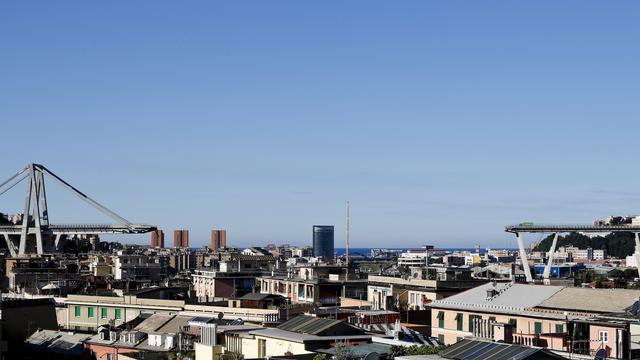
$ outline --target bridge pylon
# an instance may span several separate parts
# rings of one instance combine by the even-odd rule
[[[143,233],[155,230],[155,226],[133,224],[80,191],[42,165],[31,163],[4,182],[0,184],[0,196],[26,179],[26,191],[22,218],[16,223],[3,224],[0,218],[0,233],[4,238],[12,257],[25,255],[27,251],[27,242],[35,239],[36,254],[44,254],[43,237],[55,237],[55,246],[58,246],[62,236],[84,234],[115,233]],[[50,225],[45,183],[45,175],[59,184],[82,200],[109,217],[118,224],[112,225]],[[19,239],[18,246],[14,243]]]

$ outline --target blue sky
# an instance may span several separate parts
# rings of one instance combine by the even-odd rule
[[[163,1],[61,2],[6,1],[0,4],[0,144],[3,154],[0,171],[6,178],[29,162],[40,162],[131,221],[157,224],[168,232],[177,227],[190,228],[193,245],[206,244],[212,227],[227,227],[231,243],[241,246],[275,243],[310,244],[313,223],[336,224],[336,243],[343,242],[345,201],[352,202],[352,246],[443,246],[514,246],[512,237],[503,233],[503,225],[526,220],[550,222],[585,222],[612,214],[640,213],[638,154],[640,75],[640,6],[637,2],[577,1],[325,1],[167,2]],[[107,219],[50,186],[51,220],[103,222]],[[0,212],[18,212],[22,203],[22,187],[0,198]],[[128,241],[148,242],[146,236]]]

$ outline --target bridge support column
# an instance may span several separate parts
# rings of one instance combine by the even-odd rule
[[[522,233],[516,233],[517,242],[519,250],[520,257],[522,262],[523,269],[525,273],[526,281],[530,283],[534,281],[533,280],[529,266],[528,261],[528,259],[524,245],[524,237]]]
[[[21,256],[26,254],[26,242],[31,229],[30,221],[33,220],[36,240],[36,248],[37,254],[43,254],[43,249],[40,208],[41,194],[44,195],[44,183],[40,184],[40,178],[36,172],[35,165],[31,163],[28,167],[29,177],[29,184],[27,184],[27,190],[25,198],[25,205],[23,215],[22,227],[18,255]],[[31,205],[33,199],[33,212],[31,215]]]
[[[635,243],[635,247],[633,255],[633,260],[634,258],[635,264],[632,265],[634,265],[639,268],[640,268],[640,233],[635,232],[637,233],[634,233]],[[628,267],[631,264],[627,264]]]
[[[40,187],[37,180],[37,176],[34,170],[31,180],[32,185],[32,191],[35,196],[34,198],[33,211],[33,217],[36,233],[36,244],[37,254],[43,254],[43,245],[41,225],[40,210],[40,193],[41,195]]]
[[[20,239],[18,256],[24,256],[26,252],[26,244],[29,231],[30,209],[32,194],[33,184],[32,179],[34,172],[33,168],[33,164],[28,165],[29,176],[30,176],[25,197],[25,201],[23,214],[21,234]]]
[[[2,234],[4,238],[10,253],[11,257],[16,257],[17,255],[16,247],[14,243],[11,240],[8,234],[6,233],[4,233]]]
[[[58,251],[59,249],[59,245],[62,234],[58,233],[59,234],[56,234],[54,246],[55,250]]]
[[[549,278],[551,267],[553,263],[553,256],[554,256],[558,238],[558,233],[554,233],[554,237],[553,240],[552,245],[548,254],[548,260],[543,273],[543,280],[546,284],[547,283],[549,282]]]

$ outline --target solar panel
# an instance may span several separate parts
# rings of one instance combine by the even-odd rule
[[[303,315],[301,315],[292,319],[278,326],[279,329],[293,332],[310,334],[314,335],[337,324],[341,323],[341,321],[314,317]]]
[[[513,360],[521,360],[536,356],[544,358],[556,358],[554,355],[546,350],[537,348],[530,348],[522,346],[468,339],[464,339],[459,342],[444,350],[440,354],[443,358],[459,360],[502,360],[506,359]]]
[[[205,317],[199,316],[198,317],[194,317],[194,318],[190,320],[190,322],[199,323],[207,323],[213,319],[209,317]]]
[[[493,343],[485,343],[483,344],[478,344],[472,347],[467,351],[462,354],[461,353],[461,357],[465,359],[484,359],[485,357],[484,355],[491,352],[494,348]]]

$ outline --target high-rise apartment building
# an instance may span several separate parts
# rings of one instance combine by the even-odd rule
[[[313,250],[314,256],[318,257],[322,257],[326,260],[334,260],[334,226],[326,225],[313,225]]]
[[[164,232],[161,230],[154,230],[151,234],[151,248],[164,248]]]
[[[220,248],[225,248],[227,247],[226,236],[226,230],[222,229],[215,229],[211,231],[211,248],[215,250],[219,249]]]
[[[173,247],[179,247],[188,248],[189,246],[189,230],[174,230],[174,234]]]

